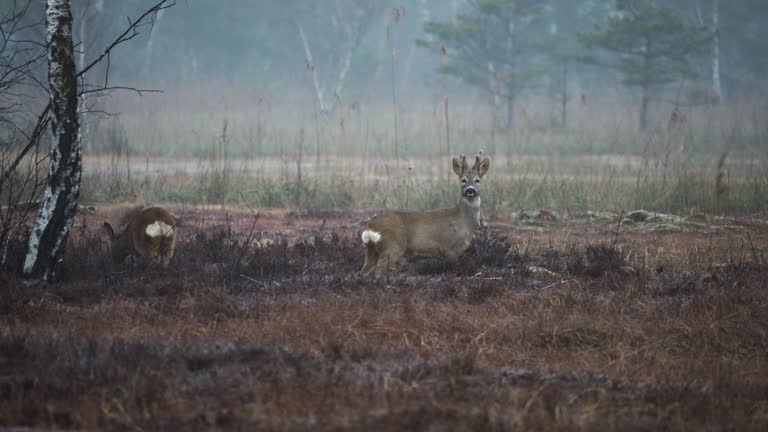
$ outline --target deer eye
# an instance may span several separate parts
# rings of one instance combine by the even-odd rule
[[[461,181],[462,184],[466,184],[467,183],[467,179],[466,178],[462,178]]]
[[[480,179],[475,179],[475,183],[479,184],[480,183]]]

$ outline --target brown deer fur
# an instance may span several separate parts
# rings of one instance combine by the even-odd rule
[[[121,233],[117,234],[109,223],[105,222],[104,224],[115,265],[123,262],[128,255],[141,256],[149,266],[157,263],[166,268],[173,256],[176,242],[176,218],[164,208],[154,207],[143,210],[136,214]]]
[[[479,188],[480,178],[487,173],[490,163],[489,159],[477,156],[474,166],[470,169],[467,163],[466,156],[462,155],[461,159],[453,158],[453,168],[461,183],[461,197],[456,207],[420,212],[393,211],[380,214],[368,221],[362,235],[366,253],[362,272],[381,272],[400,267],[409,256],[442,256],[453,260],[469,247],[474,230],[480,221],[480,197]]]

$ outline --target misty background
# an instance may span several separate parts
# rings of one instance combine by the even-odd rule
[[[108,97],[88,98],[82,137],[85,159],[85,198],[94,201],[133,200],[238,202],[242,194],[260,205],[432,207],[455,200],[448,157],[482,150],[493,159],[489,204],[493,208],[541,207],[695,209],[762,210],[768,176],[767,147],[768,2],[757,0],[315,0],[180,0],[88,74],[86,82],[112,85],[150,91],[113,91]],[[86,0],[73,3],[77,63],[87,64],[134,19],[154,2]],[[43,3],[31,7],[26,34],[30,40],[43,40]],[[24,103],[42,106],[48,96],[41,94]],[[0,9],[13,8],[14,0],[1,0]]]
[[[297,97],[312,93],[299,26],[304,28],[321,85],[331,87],[335,84],[346,56],[351,51],[349,70],[340,98],[344,101],[385,99],[389,96],[391,49],[396,51],[396,80],[404,95],[427,99],[434,93],[444,94],[440,77],[435,73],[441,61],[439,47],[420,47],[418,41],[436,38],[423,30],[429,22],[455,21],[458,14],[474,14],[478,5],[489,1],[442,0],[360,1],[351,0],[289,1],[250,0],[180,0],[176,6],[157,18],[154,28],[147,28],[133,43],[123,46],[112,61],[114,80],[131,85],[148,84],[174,93],[203,82],[208,86],[219,86],[253,94],[264,93]],[[657,4],[670,8],[688,26],[714,30],[713,6],[719,6],[720,69],[723,91],[728,99],[765,96],[768,62],[768,4],[759,0],[658,0]],[[621,12],[615,0],[544,0],[530,3],[538,6],[537,10],[526,10],[531,15],[515,18],[525,22],[525,28],[515,35],[514,45],[540,50],[528,67],[537,69],[538,79],[531,80],[529,95],[544,94],[548,83],[559,78],[560,68],[543,47],[535,46],[551,39],[563,50],[593,52],[597,50],[579,43],[579,34],[590,32]],[[109,1],[86,0],[74,4],[84,10],[74,11],[84,28],[85,60],[98,53],[96,49],[122,29],[127,17],[136,16],[149,3],[141,0]],[[606,68],[577,65],[572,73],[572,91],[624,91],[621,76]],[[712,51],[706,48],[692,58],[696,75],[685,78],[683,104],[691,103],[692,93],[704,87],[712,87]],[[449,92],[471,98],[480,96],[455,80],[448,80]],[[497,58],[491,53],[481,60],[505,62],[500,51]],[[494,28],[486,28],[487,32],[504,43]],[[401,11],[396,23],[393,17],[393,7]],[[451,55],[453,46],[441,41]],[[677,83],[672,83],[670,91],[677,92]]]

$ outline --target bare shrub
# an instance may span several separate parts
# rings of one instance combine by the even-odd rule
[[[572,257],[568,267],[569,272],[574,275],[583,275],[595,278],[611,273],[619,272],[626,264],[624,256],[615,246],[607,243],[593,243],[585,246],[583,250],[577,251]]]

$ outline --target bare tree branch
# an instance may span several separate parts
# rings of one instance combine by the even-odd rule
[[[151,25],[154,21],[154,18],[159,11],[175,6],[175,0],[162,0],[143,13],[136,21],[132,21],[128,17],[128,26],[125,31],[112,41],[103,51],[99,56],[77,73],[77,77],[82,76],[102,61],[106,57],[110,55],[111,51],[121,44],[137,37],[140,33],[138,29],[147,25]],[[149,21],[145,21],[148,17]]]
[[[139,29],[152,23],[157,13],[162,10],[167,9],[176,5],[176,0],[162,0],[147,10],[134,22],[128,17],[128,27],[110,43],[106,47],[99,56],[76,74],[76,78],[80,78],[106,58],[107,62],[106,74],[104,84],[100,87],[96,87],[86,90],[87,85],[81,84],[79,95],[103,92],[108,92],[112,90],[126,90],[133,91],[139,94],[160,92],[159,90],[143,89],[108,85],[108,77],[111,52],[120,45],[134,38],[140,34]],[[18,154],[0,180],[1,186],[18,166],[23,159],[36,144],[49,122],[49,114],[51,107],[51,102],[49,101],[37,119],[33,132],[28,138],[25,146]],[[7,19],[20,21],[26,12],[20,12]],[[23,11],[27,10],[32,0],[28,0]],[[36,58],[41,58],[46,55],[45,51]]]

